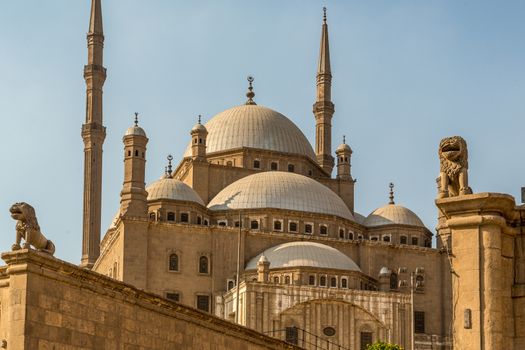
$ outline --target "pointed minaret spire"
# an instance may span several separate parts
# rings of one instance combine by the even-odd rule
[[[394,185],[395,184],[391,183],[389,185],[390,190],[389,195],[389,204],[395,204],[394,199]]]
[[[81,267],[91,268],[99,256],[99,251],[101,223],[102,162],[102,148],[106,133],[103,123],[103,110],[102,91],[106,76],[106,70],[103,66],[103,53],[104,41],[101,6],[101,0],[92,0],[89,30],[87,35],[88,61],[84,69],[84,78],[86,82],[86,115],[85,122],[82,127],[82,136],[84,143],[84,189],[83,212],[83,235]]]
[[[103,35],[103,26],[102,17],[101,4],[101,0],[93,0],[91,6],[91,12],[89,30],[89,34],[99,34]]]
[[[331,121],[334,111],[334,105],[331,100],[331,83],[332,77],[330,63],[328,32],[328,26],[326,20],[326,8],[323,8],[323,20],[319,59],[316,80],[317,90],[316,97],[316,101],[313,107],[313,111],[316,121],[316,144],[315,148],[318,163],[325,171],[330,176],[334,165],[334,159],[331,153]]]

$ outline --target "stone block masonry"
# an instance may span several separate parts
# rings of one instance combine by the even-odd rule
[[[191,349],[207,350],[266,349],[300,349],[294,346],[252,330],[146,292],[99,274],[32,250],[21,250],[16,252],[3,253],[2,258],[8,265],[0,268],[0,342],[5,339],[8,350],[61,349],[75,350],[100,349],[116,350]]]

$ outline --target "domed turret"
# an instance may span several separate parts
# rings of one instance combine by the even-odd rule
[[[337,161],[337,178],[344,180],[352,180],[351,173],[351,156],[353,152],[349,145],[346,144],[345,136],[343,136],[343,143],[337,147],[336,151]]]
[[[191,150],[193,159],[204,160],[206,159],[206,144],[208,132],[205,126],[201,124],[201,114],[198,117],[198,123],[192,128],[190,133],[192,137]]]
[[[133,127],[128,128],[123,138],[124,148],[124,178],[123,187],[121,193],[121,201],[120,214],[124,216],[139,217],[147,217],[147,203],[146,201],[147,193],[145,189],[145,178],[146,148],[148,139],[144,130],[138,126],[138,113],[135,113],[135,123]]]

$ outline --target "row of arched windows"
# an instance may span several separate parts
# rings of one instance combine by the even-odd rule
[[[270,163],[270,170],[275,171],[279,170],[279,163],[274,161]],[[253,168],[256,169],[261,169],[261,161],[258,159],[257,159],[253,161]],[[287,168],[288,172],[295,172],[295,165],[293,164],[288,164]]]
[[[181,212],[179,216],[179,222],[182,223],[190,223],[190,218],[189,213],[185,212]],[[161,221],[161,214],[157,212],[150,212],[149,216],[151,221]],[[177,221],[175,212],[168,212],[166,215],[166,221],[173,222]],[[197,225],[204,225],[208,227],[209,223],[208,219],[204,219],[200,216],[197,216]]]
[[[336,287],[344,288],[348,288],[348,279],[344,277],[340,278],[340,282],[338,285],[338,279],[334,276],[328,278],[327,276],[323,275],[319,277],[319,281],[318,286],[322,287],[326,287],[328,286],[332,288],[338,288]],[[308,278],[308,283],[311,287],[316,285],[316,276],[311,274]]]
[[[209,258],[206,256],[200,256],[199,258],[198,271],[200,274],[209,274],[210,269],[209,262]],[[177,272],[180,271],[180,260],[178,254],[174,253],[172,253],[169,257],[169,271]]]

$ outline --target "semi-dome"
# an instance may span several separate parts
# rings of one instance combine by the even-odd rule
[[[250,209],[263,209],[267,208],[282,209],[313,213],[319,213],[337,216],[354,221],[353,215],[340,197],[328,187],[308,177],[294,173],[274,171],[270,171],[255,174],[245,177],[227,186],[212,199],[208,205],[209,210]]]
[[[252,104],[248,104],[231,108],[216,115],[205,124],[206,129],[208,132],[206,153],[213,153],[245,147],[269,150],[287,153],[304,155],[314,160],[316,159],[313,149],[305,136],[294,123],[282,114],[263,106]],[[191,156],[191,142],[184,153],[185,158]]]
[[[372,212],[365,220],[364,225],[368,227],[373,227],[396,224],[413,226],[426,227],[421,220],[414,212],[409,209],[399,205],[393,204],[389,204],[385,206],[377,209]]]
[[[249,261],[246,266],[246,270],[253,270],[257,268],[257,263],[263,255],[270,263],[270,269],[282,268],[305,267],[325,268],[334,269],[356,271],[361,271],[358,265],[350,258],[335,248],[315,242],[301,241],[299,242],[290,242],[282,244],[269,248]]]
[[[198,194],[189,186],[181,181],[167,176],[165,176],[160,179],[147,186],[146,190],[148,193],[147,200],[159,200],[163,199],[168,200],[175,200],[195,202],[204,206],[204,203]]]

